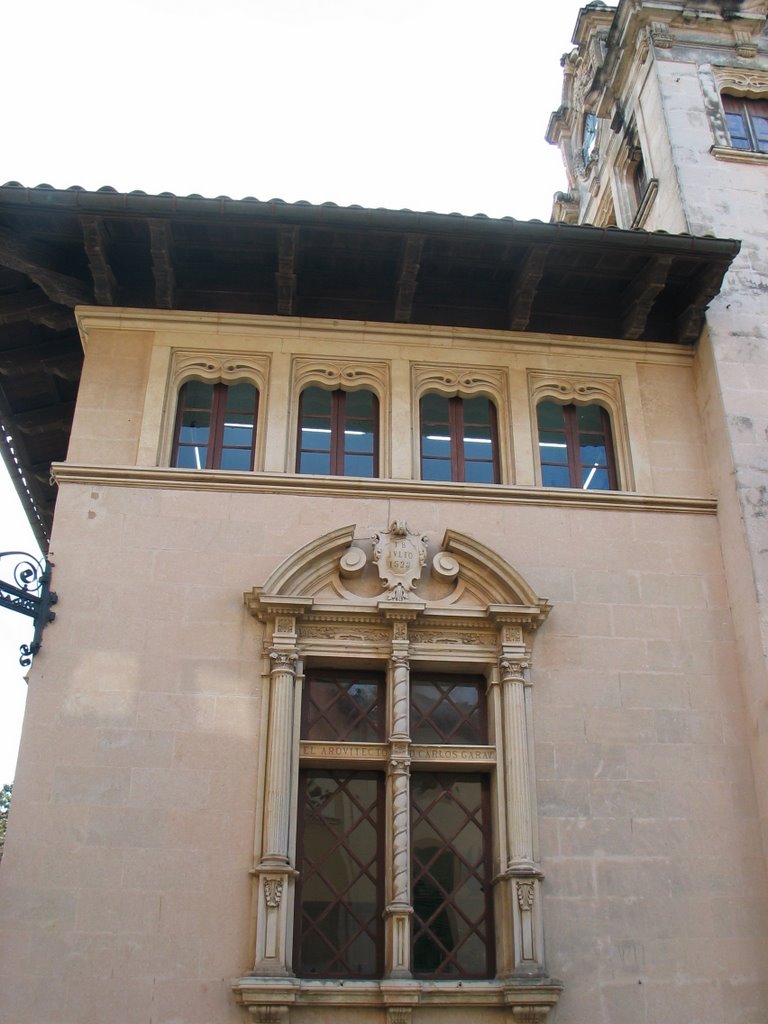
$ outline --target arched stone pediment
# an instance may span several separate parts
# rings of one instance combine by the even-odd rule
[[[535,629],[549,612],[549,603],[538,596],[522,575],[491,548],[458,531],[447,529],[440,544],[397,520],[387,530],[355,537],[356,525],[343,526],[304,545],[285,559],[262,585],[245,594],[246,603],[255,615],[276,614],[281,607],[295,611],[365,613],[384,609],[422,612],[430,616],[449,614],[513,616],[514,620]]]

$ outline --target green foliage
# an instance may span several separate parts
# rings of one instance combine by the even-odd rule
[[[0,791],[0,860],[2,856],[6,832],[8,813],[11,801],[13,788],[13,784],[5,784]]]

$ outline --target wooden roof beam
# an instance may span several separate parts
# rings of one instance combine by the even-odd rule
[[[103,220],[99,217],[82,215],[80,219],[83,235],[84,244],[94,284],[95,297],[98,304],[111,306],[116,305],[117,285],[107,254],[107,238]]]
[[[52,269],[51,264],[55,263],[54,254],[48,247],[26,242],[18,238],[10,231],[0,227],[0,264],[24,274],[37,284],[52,302],[71,307],[80,304],[89,304],[93,302],[93,291],[80,280]]]
[[[675,322],[676,333],[678,342],[682,344],[692,344],[696,342],[701,332],[707,307],[712,300],[718,293],[722,284],[723,275],[728,265],[711,265],[701,272],[691,288],[682,309]]]
[[[50,302],[39,287],[15,294],[0,296],[0,325],[4,325],[28,321],[47,326],[53,330],[60,331],[76,327],[72,311],[67,307]]]
[[[413,303],[418,283],[418,276],[425,239],[425,235],[413,234],[405,234],[403,241],[398,271],[398,278],[394,306],[394,322],[410,322],[413,311]]]
[[[509,317],[508,321],[510,330],[523,331],[527,328],[531,318],[533,306],[540,283],[543,276],[547,258],[550,251],[550,246],[530,246],[527,251],[510,289],[509,304]]]
[[[175,274],[172,261],[172,234],[170,222],[164,219],[148,218],[148,223],[150,234],[150,248],[152,263],[152,269],[155,282],[155,299],[158,307],[170,309],[174,307],[175,289]]]
[[[674,257],[670,255],[652,257],[637,277],[627,286],[622,295],[621,331],[623,339],[634,340],[641,338],[646,329],[648,317],[657,298],[665,286]]]
[[[295,316],[297,311],[297,288],[296,265],[298,246],[299,231],[298,227],[279,226],[277,230],[278,252],[278,270],[275,274],[275,279],[277,295],[277,311],[279,315]]]

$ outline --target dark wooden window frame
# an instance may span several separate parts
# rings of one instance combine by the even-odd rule
[[[210,423],[205,466],[200,468],[211,469],[220,468],[223,446],[227,397],[230,384],[244,383],[254,387],[255,401],[253,417],[252,440],[250,448],[250,470],[254,468],[257,429],[260,397],[259,390],[250,380],[226,382],[197,381],[203,384],[212,384],[213,390],[210,411]],[[187,381],[179,388],[171,462],[176,466],[179,449],[195,446],[181,443],[180,439],[182,420],[185,410],[185,389],[187,385],[195,380]]]
[[[492,398],[482,395],[459,395],[448,398],[449,417],[448,430],[450,441],[451,482],[465,482],[465,464],[463,440],[464,434],[464,420],[463,409],[465,398],[486,397],[489,404],[490,424],[492,454],[493,478],[492,484],[500,483],[500,472],[498,426],[498,417],[495,403]],[[422,407],[423,400],[430,394],[437,394],[446,397],[439,392],[431,391],[421,396],[419,407],[420,467],[422,479],[426,479],[423,471],[424,461],[449,461],[424,454],[424,437]]]
[[[345,389],[336,389],[331,392],[331,406],[330,425],[331,435],[329,475],[344,476],[344,462],[345,454],[358,454],[345,452],[344,444],[346,421],[346,397],[349,391]],[[366,388],[372,397],[373,424],[373,479],[379,478],[379,437],[380,425],[378,396],[370,388]],[[315,384],[311,384],[302,390],[299,403],[296,461],[296,472],[300,473],[301,453],[316,451],[302,446],[302,426],[304,418],[304,396],[309,388],[320,386]]]
[[[580,445],[577,408],[585,407],[572,403],[562,406],[564,418],[564,427],[569,477],[569,486],[578,489],[582,489],[582,472],[584,468],[579,458]],[[610,414],[603,406],[592,402],[600,410],[601,422],[606,452],[607,472],[610,491],[618,489],[618,479],[612,434]],[[552,398],[544,398],[540,401],[556,401]],[[539,453],[540,464],[542,459]]]
[[[306,780],[315,772],[351,777],[358,773],[365,775],[380,775],[378,813],[380,824],[377,854],[377,913],[382,917],[385,904],[386,879],[386,854],[384,841],[387,833],[386,776],[384,767],[367,766],[352,767],[346,758],[337,759],[331,756],[320,764],[313,759],[300,767],[297,830],[297,878],[294,935],[294,966],[299,977],[322,977],[307,969],[302,959],[303,917],[305,910],[302,901],[303,838],[307,811]],[[482,876],[485,894],[485,907],[481,926],[472,929],[485,944],[486,956],[485,970],[477,975],[460,970],[460,954],[446,949],[442,962],[434,973],[414,968],[414,977],[456,981],[493,977],[495,973],[495,932],[492,876],[493,856],[491,800],[492,773],[474,765],[471,774],[481,777],[481,816],[483,827],[482,865],[471,872],[477,877]],[[416,672],[412,679],[417,682],[438,682],[460,686],[469,682],[478,687],[478,706],[480,717],[477,739],[470,743],[444,735],[437,745],[482,746],[488,743],[488,709],[482,674],[466,675],[450,672]],[[306,679],[314,675],[323,680],[335,677],[347,682],[357,675],[371,680],[380,675],[382,706],[386,705],[385,676],[379,671],[319,668],[307,670]],[[378,933],[375,974],[357,974],[341,964],[321,975],[328,978],[383,977],[385,964],[385,934],[383,928]],[[468,773],[466,763],[443,764],[438,770],[432,761],[412,764],[413,772],[432,774],[441,780]],[[455,892],[444,893],[444,899],[432,911],[428,920],[452,908],[454,913],[462,915],[464,911],[455,902]],[[300,736],[311,740],[312,718],[306,700],[302,700]],[[361,741],[352,735],[344,736],[327,741],[336,745],[354,747]],[[444,836],[443,851],[451,853],[461,861],[463,855],[453,847],[454,835]],[[420,935],[433,930],[429,921],[414,919],[414,925]],[[455,703],[448,691],[436,701],[435,707],[442,702]],[[340,837],[337,845],[343,845],[345,837]],[[411,848],[412,872],[415,864]],[[334,900],[328,912],[333,912]]]
[[[768,118],[768,97],[735,96],[727,93],[722,93],[721,99],[732,148],[745,152],[768,153],[768,142],[760,139],[755,127],[753,118],[758,116]],[[740,117],[744,132],[744,137],[748,145],[739,145],[735,142],[728,119],[728,115]]]

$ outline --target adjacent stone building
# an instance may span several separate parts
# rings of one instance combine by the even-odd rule
[[[35,659],[1,880],[0,1019],[11,1024],[114,1024],[539,1022],[621,1024],[764,1024],[766,1017],[766,661],[765,390],[765,178],[768,144],[765,3],[625,2],[582,9],[549,138],[563,149],[569,179],[550,224],[327,206],[0,187],[0,397],[29,506],[54,564],[58,616]]]

